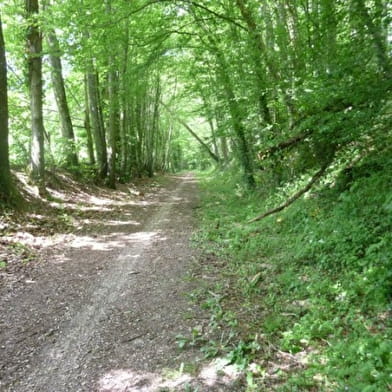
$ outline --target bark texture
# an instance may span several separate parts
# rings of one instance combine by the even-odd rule
[[[32,179],[39,187],[40,193],[43,193],[45,172],[44,143],[43,103],[42,64],[42,36],[36,20],[39,10],[38,0],[26,0],[25,4],[27,17],[29,21],[27,33],[27,46],[28,82],[30,97],[31,125],[31,175]]]
[[[54,31],[52,31],[48,34],[47,39],[48,45],[50,49],[50,53],[49,57],[51,65],[51,74],[54,92],[60,118],[62,137],[66,143],[65,150],[65,162],[67,167],[72,166],[74,167],[78,165],[78,158],[76,153],[74,132],[66,94],[65,85],[62,70],[62,66],[58,41]]]
[[[109,89],[109,114],[108,133],[109,137],[108,178],[108,184],[113,190],[116,186],[116,180],[117,172],[116,168],[117,152],[117,144],[119,133],[119,115],[118,108],[119,110],[118,89],[118,74],[114,71],[110,71],[108,77]]]
[[[108,165],[105,134],[105,130],[102,121],[98,85],[98,75],[94,72],[88,72],[87,77],[87,83],[89,107],[90,118],[94,139],[95,148],[97,157],[98,173],[100,178],[106,178],[108,171]]]
[[[1,15],[0,18],[0,103],[1,101],[0,108],[0,199],[7,200],[9,199],[11,192],[11,180],[9,158],[9,149],[8,136],[9,132],[8,121],[8,106],[7,83],[7,66],[5,52],[5,46],[2,29]]]

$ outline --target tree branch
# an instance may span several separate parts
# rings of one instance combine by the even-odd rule
[[[248,29],[240,23],[233,19],[225,15],[220,14],[201,4],[194,1],[184,0],[183,1],[184,3],[188,3],[209,13],[220,19],[224,20],[236,26],[245,31],[248,31]]]
[[[161,104],[169,113],[176,121],[186,128],[191,135],[201,144],[211,157],[212,159],[218,163],[220,163],[220,159],[219,158],[209,147],[193,130],[188,124],[177,116],[170,110],[168,106],[161,101]]]
[[[289,148],[306,139],[312,132],[310,130],[306,130],[306,131],[302,133],[284,141],[277,144],[277,145],[273,146],[268,149],[258,153],[258,157],[261,161],[272,155],[278,152],[287,148]]]
[[[329,164],[324,164],[321,168],[311,179],[307,185],[292,196],[284,203],[279,206],[267,211],[264,213],[248,221],[247,223],[252,223],[263,219],[269,216],[281,211],[289,206],[302,196],[304,194],[311,189],[311,188],[323,175],[329,166]]]

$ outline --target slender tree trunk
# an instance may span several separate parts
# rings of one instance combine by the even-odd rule
[[[377,27],[371,17],[364,1],[365,0],[356,0],[355,3],[358,8],[358,11],[362,18],[370,34],[373,43],[380,67],[381,67],[387,77],[390,77],[392,73],[391,71],[390,54],[388,51],[387,46],[383,37],[383,33],[381,29]]]
[[[50,51],[49,57],[51,65],[51,74],[55,97],[59,113],[61,125],[62,136],[66,144],[65,151],[65,160],[67,166],[76,167],[78,164],[78,159],[75,146],[75,139],[73,127],[69,109],[67,99],[62,71],[62,66],[58,41],[54,31],[50,31],[47,36],[47,40]]]
[[[254,173],[254,168],[251,150],[247,139],[246,132],[243,122],[243,113],[238,103],[229,74],[229,69],[228,64],[226,61],[224,52],[220,50],[215,37],[208,31],[206,31],[206,37],[214,54],[216,57],[218,67],[217,72],[218,78],[221,81],[223,89],[225,93],[230,113],[232,126],[236,137],[238,158],[243,170],[245,183],[251,189],[255,188],[256,184]]]
[[[223,157],[223,161],[225,162],[226,165],[229,161],[229,148],[226,136],[221,136],[220,139],[221,148]]]
[[[140,116],[139,120],[140,124],[140,129],[141,131],[139,140],[141,148],[141,162],[142,162],[141,166],[144,173],[146,172],[147,154],[148,142],[149,122],[148,122],[150,118],[148,108],[149,110],[148,89],[148,84],[146,84],[144,90],[140,104]]]
[[[260,91],[259,96],[259,107],[265,122],[270,124],[273,123],[271,111],[269,110],[266,92],[266,78],[263,74],[263,61],[270,76],[273,76],[274,84],[279,85],[281,82],[281,78],[278,70],[274,63],[268,54],[267,48],[262,35],[254,17],[248,5],[248,0],[236,0],[236,3],[240,11],[241,15],[247,26],[251,38],[253,42],[255,52],[254,59],[256,67],[255,69],[258,85]],[[282,97],[286,107],[290,125],[293,123],[294,107],[290,96],[283,89],[281,92]],[[273,34],[273,29],[271,26],[268,30]],[[272,42],[269,46],[275,46]]]
[[[214,120],[211,109],[211,104],[202,90],[199,91],[199,92],[203,101],[203,103],[207,116],[207,120],[210,128],[211,134],[211,138],[213,147],[213,151],[216,157],[218,157],[219,161],[221,161],[220,154],[217,142],[216,132],[215,131]]]
[[[220,135],[222,136],[219,136],[220,145],[220,149],[222,154],[223,162],[224,165],[228,163],[229,161],[229,148],[227,140],[227,138],[228,137]],[[222,127],[223,120],[223,116],[222,111],[218,108],[216,108],[214,112],[215,120],[216,118],[217,127],[218,129]]]
[[[130,125],[130,108],[128,92],[128,84],[127,75],[129,56],[129,24],[127,19],[124,29],[125,31],[125,39],[122,45],[124,56],[120,77],[121,103],[122,110],[120,128],[119,132],[120,146],[119,156],[120,164],[120,176],[123,180],[129,177],[129,162],[131,161],[129,156],[130,152],[129,146],[130,134],[131,130]]]
[[[129,109],[126,104],[128,104],[123,97],[122,108],[121,120],[120,133],[120,166],[119,173],[121,178],[123,179],[128,177],[128,169],[129,155],[128,157],[129,152],[128,143],[129,137],[128,133],[130,129],[129,118]]]
[[[33,181],[37,183],[41,195],[45,192],[45,171],[44,140],[43,105],[42,61],[42,36],[35,19],[39,11],[39,7],[38,0],[26,0],[25,4],[28,21],[27,42],[28,85],[30,94],[31,128],[31,177]]]
[[[1,101],[0,108],[0,199],[6,201],[10,200],[11,192],[11,177],[9,159],[9,150],[8,135],[9,131],[8,122],[9,119],[8,108],[7,79],[7,66],[5,52],[5,46],[2,29],[1,14],[0,16],[0,103]]]
[[[144,160],[144,155],[145,147],[144,149],[145,139],[145,131],[143,118],[144,119],[146,118],[146,114],[144,110],[145,106],[143,101],[145,100],[145,92],[139,91],[136,96],[136,100],[134,109],[135,113],[135,136],[134,136],[136,156],[136,163],[137,175],[140,176],[142,175]]]
[[[107,155],[105,133],[104,127],[103,126],[101,109],[99,100],[98,81],[98,77],[96,73],[91,70],[87,74],[87,84],[89,107],[89,114],[93,132],[96,153],[97,155],[98,173],[100,178],[102,179],[106,178],[108,170]]]
[[[233,128],[235,133],[238,144],[238,149],[239,159],[242,165],[244,172],[245,180],[249,188],[254,188],[256,184],[254,176],[254,172],[253,161],[250,147],[246,135],[245,129],[243,125],[241,110],[235,96],[229,75],[227,73],[227,68],[225,60],[222,54],[217,51],[217,57],[220,67],[219,72],[221,77],[224,90],[226,94]]]
[[[109,53],[108,64],[109,68],[108,75],[108,108],[109,112],[108,125],[108,186],[115,189],[116,185],[117,169],[117,145],[119,133],[119,81],[116,64],[113,56]],[[106,0],[106,13],[110,16],[112,13],[112,0]]]
[[[210,128],[211,134],[211,138],[214,151],[215,154],[221,161],[220,156],[220,155],[218,147],[216,135],[214,123],[212,118],[210,116],[207,120]]]
[[[272,119],[269,107],[268,108],[267,93],[266,71],[262,62],[261,51],[263,47],[259,42],[263,37],[257,35],[257,27],[251,15],[246,8],[242,0],[236,0],[238,6],[239,6],[241,13],[247,24],[250,33],[253,37],[252,41],[253,49],[253,58],[258,94],[258,99],[259,111],[261,116],[263,120],[266,124],[272,124]]]
[[[84,120],[84,127],[86,132],[87,142],[87,148],[89,160],[90,165],[95,165],[94,147],[91,126],[89,109],[88,90],[87,80],[87,76],[86,74],[84,78],[85,94],[85,99]]]
[[[170,168],[171,143],[173,132],[173,125],[170,121],[168,132],[166,143],[164,151],[163,164],[162,168],[164,169],[162,170],[169,170]]]
[[[110,70],[108,77],[109,91],[109,115],[108,132],[109,138],[108,161],[109,165],[108,178],[108,186],[114,189],[116,186],[116,176],[117,144],[119,132],[119,118],[118,109],[119,105],[118,94],[118,77],[115,71]]]
[[[128,109],[128,116],[129,126],[128,130],[129,136],[129,144],[130,142],[129,151],[130,152],[129,159],[129,168],[131,175],[136,177],[140,176],[141,170],[141,157],[141,144],[139,141],[139,123],[137,107],[137,96],[133,95],[130,99]]]
[[[176,121],[184,127],[200,144],[215,162],[219,163],[220,162],[219,158],[210,148],[197,134],[187,123],[178,117],[171,111],[169,107],[161,102],[162,105]]]
[[[161,94],[160,87],[160,81],[158,75],[156,79],[155,93],[152,110],[151,126],[150,124],[149,129],[149,133],[147,143],[147,149],[146,153],[147,157],[147,173],[149,177],[153,177],[154,174],[155,158],[154,154],[158,130],[159,111],[160,95]]]

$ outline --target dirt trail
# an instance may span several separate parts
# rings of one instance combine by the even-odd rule
[[[136,202],[131,199],[112,205],[107,201],[100,206],[97,199],[95,218],[85,230],[63,238],[63,243],[58,244],[50,254],[50,260],[41,267],[36,269],[25,283],[0,292],[0,391],[15,392],[64,392],[91,391],[104,392],[197,390],[202,391],[226,391],[231,388],[225,385],[227,378],[218,379],[211,371],[200,372],[195,378],[179,370],[182,364],[196,364],[198,351],[178,351],[174,337],[179,334],[188,334],[191,326],[205,322],[195,309],[191,309],[184,295],[193,284],[183,277],[192,264],[195,254],[188,244],[192,226],[192,210],[197,204],[197,186],[191,176],[172,177],[166,186]],[[194,320],[186,320],[190,313]],[[118,214],[110,214],[113,208]],[[200,316],[200,321],[194,319]]]

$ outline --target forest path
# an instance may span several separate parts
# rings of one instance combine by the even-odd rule
[[[196,250],[190,248],[189,239],[193,227],[192,211],[197,205],[197,185],[191,175],[170,177],[166,184],[136,199],[118,200],[94,198],[82,205],[88,212],[87,224],[79,232],[63,236],[49,253],[50,259],[37,269],[24,283],[0,294],[0,328],[0,390],[10,392],[108,392],[143,391],[154,392],[191,390],[208,391],[227,391],[232,389],[226,383],[232,383],[226,378],[218,378],[212,371],[197,372],[197,350],[178,351],[175,339],[178,334],[188,335],[192,326],[206,321],[197,309],[191,308],[184,295],[192,289],[192,282],[184,278],[194,259]],[[195,377],[180,371],[181,364],[194,369]]]

